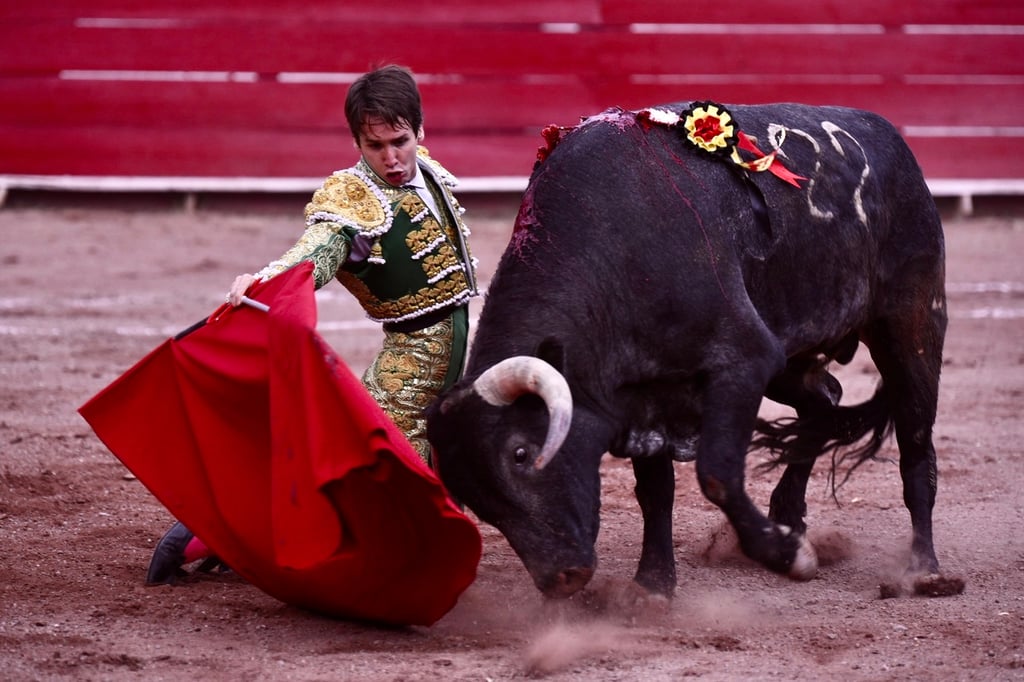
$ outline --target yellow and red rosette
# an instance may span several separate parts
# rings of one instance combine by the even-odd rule
[[[678,120],[685,132],[685,138],[699,149],[729,158],[732,162],[749,171],[758,172],[767,171],[786,182],[799,188],[798,180],[806,180],[806,178],[796,175],[784,167],[777,159],[777,151],[766,154],[757,147],[753,139],[738,129],[731,113],[723,105],[710,101],[702,101],[695,103],[679,115]],[[647,118],[653,121],[659,120],[658,116],[652,116],[649,112]],[[741,149],[751,158],[745,158],[740,154]]]
[[[706,151],[713,153],[730,151],[734,144],[735,132],[732,115],[723,106],[707,101],[695,103],[691,109],[683,113],[686,117],[681,117],[687,138],[693,144]]]

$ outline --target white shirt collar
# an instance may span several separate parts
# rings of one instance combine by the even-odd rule
[[[418,190],[422,189],[427,190],[427,185],[422,172],[417,164],[415,171],[416,171],[414,176],[406,185],[416,188]]]
[[[441,215],[439,208],[432,194],[428,188],[423,173],[417,163],[415,176],[404,186],[413,188],[417,194],[426,204],[428,208],[436,218]]]

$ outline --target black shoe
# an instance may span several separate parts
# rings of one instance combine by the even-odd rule
[[[186,547],[193,537],[193,533],[180,522],[176,522],[159,541],[155,549],[147,572],[145,585],[149,586],[167,584],[173,584],[187,574],[182,567],[185,562],[184,553]]]
[[[233,572],[219,557],[212,555],[203,560],[195,569],[195,572],[210,573],[215,571],[222,574]]]

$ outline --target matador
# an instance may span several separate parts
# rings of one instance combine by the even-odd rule
[[[364,385],[408,439],[426,463],[431,464],[430,446],[426,438],[423,410],[439,393],[459,378],[464,362],[468,336],[467,301],[476,294],[475,264],[468,245],[469,232],[462,218],[463,210],[451,191],[456,180],[420,146],[417,151],[417,176],[410,183],[397,188],[378,176],[363,159],[352,168],[331,174],[306,205],[306,231],[290,250],[255,275],[263,281],[303,261],[313,261],[315,285],[318,289],[335,277],[354,295],[370,318],[383,324],[384,346],[362,376]]]

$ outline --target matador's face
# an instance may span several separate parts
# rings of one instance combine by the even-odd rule
[[[414,178],[416,173],[416,150],[422,135],[422,130],[414,132],[408,124],[402,123],[396,126],[391,126],[378,119],[370,119],[363,126],[357,141],[357,145],[364,159],[377,174],[391,185],[398,187],[406,184]]]

